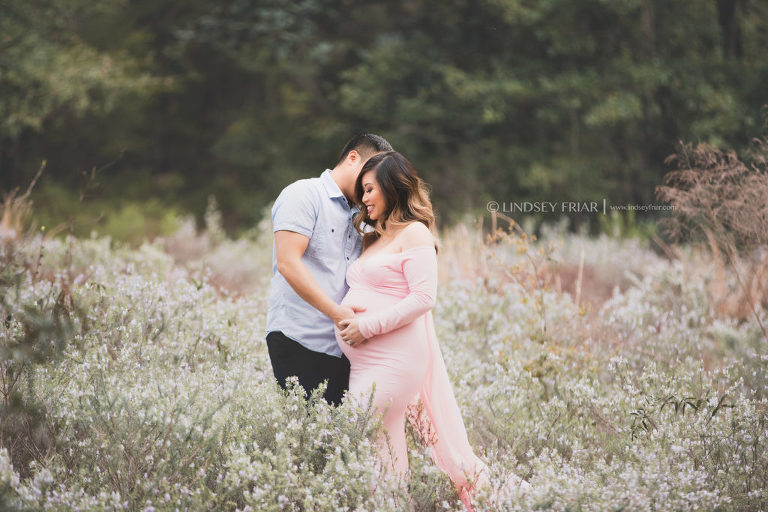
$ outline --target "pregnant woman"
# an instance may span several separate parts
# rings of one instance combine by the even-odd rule
[[[374,228],[363,234],[363,254],[347,271],[349,291],[342,302],[363,305],[366,311],[339,323],[341,330],[336,330],[337,341],[350,362],[349,398],[365,402],[374,388],[374,405],[383,416],[383,426],[388,436],[377,440],[380,457],[388,470],[404,477],[409,469],[405,431],[406,407],[419,397],[436,435],[431,437],[434,460],[456,485],[463,504],[471,511],[470,497],[472,490],[488,484],[488,468],[473,452],[449,380],[434,328],[431,310],[435,302],[437,283],[437,257],[433,234],[434,216],[425,185],[406,158],[394,151],[374,155],[367,161],[356,182],[356,199],[363,207],[354,225]],[[522,489],[528,484],[517,480]]]

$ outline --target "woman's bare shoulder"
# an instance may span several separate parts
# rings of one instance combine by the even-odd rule
[[[435,243],[433,235],[427,226],[421,222],[416,221],[405,226],[399,236],[402,249],[405,250],[420,246],[429,246],[433,247]]]

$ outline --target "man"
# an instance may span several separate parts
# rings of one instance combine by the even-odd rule
[[[334,325],[364,309],[339,306],[347,290],[346,271],[361,253],[361,238],[351,222],[360,209],[354,205],[354,185],[364,163],[376,153],[393,150],[390,144],[378,135],[363,133],[354,137],[346,144],[334,169],[326,169],[320,177],[299,180],[288,186],[280,193],[272,209],[274,238],[273,259],[273,276],[271,281],[266,332],[267,345],[274,374],[279,384],[285,388],[287,377],[295,375],[308,394],[324,381],[328,381],[324,397],[329,404],[338,405],[348,387],[350,366],[335,340]]]

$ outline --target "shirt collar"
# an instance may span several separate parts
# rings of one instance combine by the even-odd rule
[[[359,206],[352,204],[350,205],[338,186],[331,176],[331,169],[327,169],[322,173],[320,178],[328,194],[329,198],[339,198],[343,200],[345,205],[349,206],[352,211],[356,213],[360,210]]]
[[[320,178],[330,198],[345,197],[336,183],[331,176],[331,169],[326,169],[322,174]]]

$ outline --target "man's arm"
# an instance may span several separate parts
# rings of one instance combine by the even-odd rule
[[[356,311],[363,311],[365,308],[342,306],[334,302],[320,286],[301,260],[309,242],[309,237],[292,231],[280,230],[274,233],[277,264],[277,269],[283,276],[288,283],[301,298],[333,320],[336,325],[343,319],[353,317]]]

